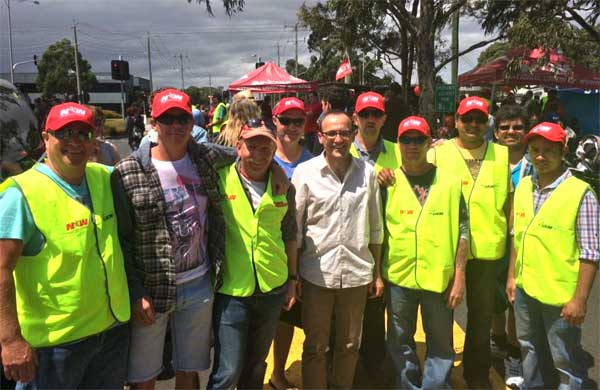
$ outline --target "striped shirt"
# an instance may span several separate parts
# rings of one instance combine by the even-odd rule
[[[594,194],[591,190],[587,190],[583,197],[578,211],[576,223],[576,232],[577,242],[580,253],[580,259],[594,262],[596,263],[600,262],[600,213],[599,204]],[[565,180],[573,174],[567,170],[552,183],[544,188],[540,189],[538,185],[537,175],[533,175],[533,190],[534,212],[536,215],[542,205],[556,188]]]

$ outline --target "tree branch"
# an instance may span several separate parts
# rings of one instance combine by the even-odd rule
[[[477,43],[472,45],[466,49],[462,51],[460,51],[457,55],[449,57],[443,61],[434,68],[434,72],[437,74],[443,67],[455,59],[474,50],[500,40],[506,38],[506,35],[502,34],[497,37],[489,40],[481,41]]]
[[[406,9],[403,4],[397,7],[396,1],[388,0],[387,2],[388,6],[387,8],[389,11],[399,22],[402,25],[409,31],[412,36],[416,37],[417,33],[416,22],[416,18],[411,15]]]
[[[569,7],[566,7],[566,10],[579,25],[597,42],[600,43],[600,35],[596,29],[585,21],[585,19],[578,13],[573,9]]]
[[[455,11],[459,11],[460,7],[464,6],[466,4],[467,0],[456,0],[450,7],[447,11],[441,13],[440,21],[441,20],[446,20],[450,18]]]

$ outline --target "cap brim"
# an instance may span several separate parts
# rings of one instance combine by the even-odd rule
[[[262,137],[269,138],[272,142],[276,143],[276,140],[274,135],[269,132],[268,133],[264,131],[258,130],[250,130],[248,131],[242,131],[240,138],[245,140],[258,137]]]
[[[49,131],[57,131],[67,126],[76,124],[85,126],[85,127],[93,130],[96,127],[95,124],[90,123],[85,121],[74,120],[72,121],[68,121],[62,124],[55,129],[50,128],[46,127],[45,131],[51,130]]]

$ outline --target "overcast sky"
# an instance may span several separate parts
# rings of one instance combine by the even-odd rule
[[[212,0],[215,17],[209,17],[204,6],[182,0],[39,0],[39,4],[34,4],[33,0],[9,0],[11,5],[14,62],[29,60],[35,54],[41,56],[49,45],[65,37],[73,40],[73,25],[76,21],[79,49],[84,58],[90,62],[94,72],[110,72],[110,59],[117,59],[119,55],[130,62],[130,74],[148,78],[146,36],[150,34],[154,86],[181,86],[181,76],[179,54],[183,56],[185,86],[208,86],[210,74],[213,86],[226,86],[254,68],[256,57],[277,62],[277,47],[279,43],[281,63],[294,56],[294,26],[297,11],[302,3],[315,4],[317,0],[246,0],[245,11],[230,18],[226,16],[220,0]],[[0,0],[0,73],[9,73],[9,52],[7,0]],[[461,20],[460,45],[464,48],[484,38],[479,27],[467,20]],[[309,54],[306,43],[309,32],[300,30],[299,35],[299,47],[300,63],[308,64]],[[463,72],[475,66],[480,50],[461,58],[459,71]],[[17,67],[17,72],[36,72],[32,63]],[[445,79],[449,78],[447,70],[441,74]]]

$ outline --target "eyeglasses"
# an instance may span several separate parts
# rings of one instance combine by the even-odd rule
[[[78,141],[85,142],[91,142],[94,138],[94,134],[93,130],[89,129],[62,129],[57,131],[49,130],[48,129],[48,133],[55,137],[57,139],[61,141],[77,139]]]
[[[381,118],[386,114],[383,111],[375,109],[366,109],[359,112],[358,111],[358,116],[361,118],[365,119],[371,116],[377,119]]]
[[[398,138],[398,142],[405,145],[414,144],[421,145],[425,143],[428,138],[429,137],[423,136],[412,137],[408,136],[402,136]]]
[[[511,128],[515,131],[523,131],[524,129],[524,125],[520,124],[521,125],[501,125],[497,128],[502,131],[507,131]]]
[[[482,115],[470,115],[466,114],[468,115],[460,116],[460,118],[461,122],[466,123],[472,123],[473,121],[477,124],[487,124],[488,122],[488,118]]]
[[[351,130],[340,130],[338,131],[333,131],[321,132],[326,138],[330,140],[334,140],[338,135],[343,139],[347,139],[351,138],[354,134],[355,132]]]
[[[265,125],[263,120],[259,118],[254,118],[256,119],[250,119],[246,124],[247,127],[252,128],[257,128],[264,127]]]
[[[292,118],[288,117],[276,116],[280,123],[284,126],[288,126],[292,124],[296,126],[301,126],[305,123],[305,118]]]
[[[158,122],[163,125],[171,125],[175,122],[176,122],[181,125],[185,125],[189,124],[192,120],[192,116],[188,114],[173,115],[169,114],[164,114],[157,118]]]

